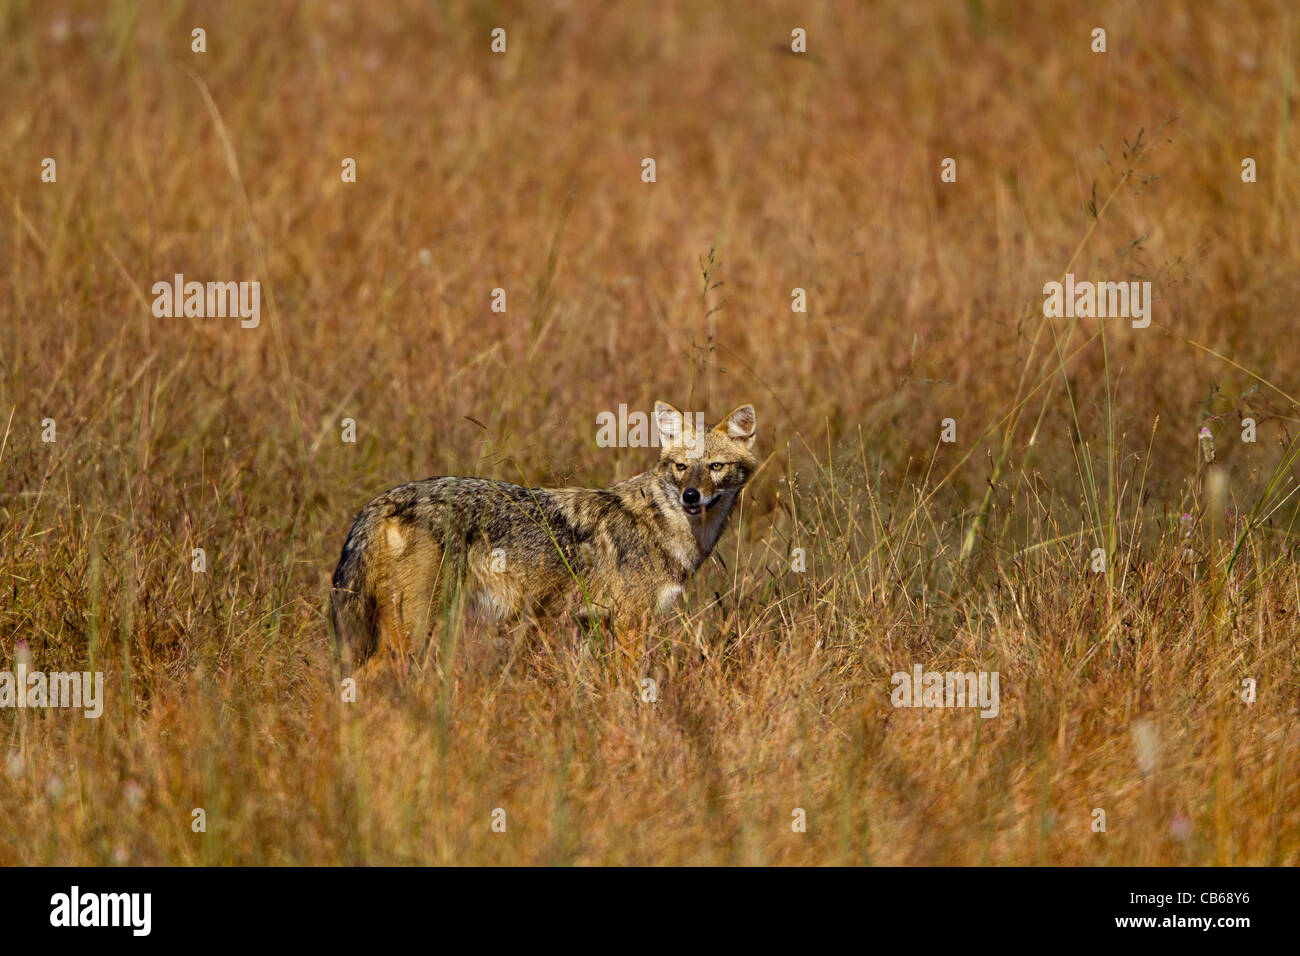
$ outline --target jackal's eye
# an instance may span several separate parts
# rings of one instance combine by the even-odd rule
[[[709,468],[711,472],[718,472],[722,471],[725,467],[725,463],[719,462],[713,462],[709,464]]]
[[[687,469],[687,464],[680,462],[673,462],[674,466],[676,470],[679,474],[684,473]]]

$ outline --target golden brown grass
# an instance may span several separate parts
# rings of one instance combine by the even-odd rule
[[[102,668],[109,684],[105,716],[0,710],[0,863],[793,863],[1295,864],[1300,856],[1300,578],[1294,558],[1294,341],[1300,330],[1297,16],[1284,1],[1059,5],[1029,15],[1014,3],[530,5],[293,3],[15,3],[0,10],[0,305],[0,670],[23,643],[42,670]],[[764,467],[680,619],[606,650],[561,627],[467,634],[454,661],[363,670],[357,704],[341,702],[323,612],[328,578],[352,514],[370,496],[403,480],[448,472],[600,486],[644,468],[650,451],[595,447],[595,414],[660,398],[718,413],[746,399],[758,406]],[[1155,283],[1153,326],[1043,320],[1041,286],[1064,274]],[[999,671],[1002,714],[891,708],[890,674],[914,665]],[[152,318],[150,286],[177,271],[195,280],[262,280],[262,322]],[[1230,498],[1209,502],[1195,434],[1211,425]],[[1137,726],[1154,728],[1154,763],[1139,766]],[[704,291],[697,259],[712,247],[721,265]],[[1259,421],[1259,443],[1241,443],[1239,415]],[[787,52],[793,27],[809,31],[808,55]],[[488,53],[494,26],[508,29],[508,55]],[[1108,28],[1109,53],[1089,52],[1092,27]],[[958,443],[937,443],[944,417],[958,420]],[[808,315],[790,313],[792,288],[808,290]],[[359,182],[340,183],[342,157],[357,158]],[[43,157],[57,158],[58,184],[38,180]],[[958,183],[938,182],[945,156],[958,159]],[[202,26],[210,52],[190,53],[189,31]],[[1258,160],[1259,183],[1240,182],[1244,156]],[[338,440],[343,417],[359,423],[356,445]],[[1092,548],[1108,549],[1108,573],[1090,571]],[[507,314],[488,310],[494,287],[508,290]],[[790,572],[790,548],[807,550],[807,573]],[[659,701],[640,701],[644,676],[659,680]],[[657,159],[658,183],[640,182],[644,156]],[[41,442],[42,419],[57,419],[58,443]],[[208,551],[207,573],[190,572],[194,547]],[[207,810],[207,833],[191,832],[192,808]],[[793,808],[807,810],[807,833],[791,832]]]

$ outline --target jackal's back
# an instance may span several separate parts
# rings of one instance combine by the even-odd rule
[[[375,650],[381,634],[400,630],[410,637],[425,637],[451,593],[450,585],[495,617],[529,610],[546,613],[577,595],[607,608],[612,604],[651,604],[665,580],[681,580],[687,568],[662,551],[663,541],[689,536],[688,528],[671,529],[671,513],[655,508],[655,490],[641,487],[635,479],[613,489],[536,489],[490,479],[439,477],[397,486],[367,504],[354,520],[334,574],[332,598],[336,635],[346,656],[359,663]]]

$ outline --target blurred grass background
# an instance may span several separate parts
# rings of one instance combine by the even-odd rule
[[[106,715],[0,710],[0,863],[564,863],[1295,864],[1300,853],[1300,700],[1293,488],[1300,181],[1296,155],[1297,15],[1286,2],[1040,4],[522,3],[9,3],[0,10],[0,483],[0,669],[26,645],[36,668],[105,670]],[[370,667],[353,705],[340,702],[323,611],[328,581],[352,515],[372,495],[405,480],[450,472],[599,487],[645,468],[653,451],[596,447],[596,414],[661,398],[718,415],[745,400],[757,405],[764,466],[681,617],[615,651],[584,646],[568,627],[489,634],[438,667]],[[1153,325],[1042,319],[1042,284],[1063,275],[1154,283]],[[1002,716],[890,708],[890,673],[913,666],[1000,672]],[[190,280],[261,280],[263,320],[153,318],[151,285],[180,271]],[[1211,426],[1228,500],[1209,502],[1196,432]],[[699,261],[712,249],[719,266],[706,290]],[[657,704],[638,698],[645,675],[660,682]],[[1093,547],[1111,556],[1104,576],[1089,571]],[[1258,443],[1241,443],[1241,418],[1258,421]],[[507,30],[507,54],[489,52],[493,28]],[[356,419],[358,443],[340,442],[341,419]],[[57,159],[57,184],[39,181],[44,157]],[[807,290],[808,314],[790,312],[793,288]],[[206,808],[208,832],[190,832],[192,808]],[[944,157],[957,159],[957,183],[939,182]],[[957,420],[957,443],[937,442],[946,417]],[[1258,161],[1258,183],[1241,182],[1242,158]],[[793,28],[807,30],[808,53],[790,52]],[[357,183],[340,182],[342,158],[357,160]],[[793,547],[807,551],[807,573],[790,572]],[[1255,704],[1239,699],[1243,678],[1259,682]],[[207,53],[190,52],[193,28],[206,29]],[[656,159],[657,183],[641,182],[642,158]],[[807,833],[791,832],[793,808],[808,811]],[[41,442],[42,419],[57,420],[57,443]],[[1107,29],[1107,53],[1090,51],[1096,26]]]

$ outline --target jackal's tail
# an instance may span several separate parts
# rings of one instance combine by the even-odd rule
[[[365,521],[364,512],[356,521],[350,531],[332,579],[331,605],[336,648],[345,672],[358,667],[375,652],[379,641],[378,605],[373,586],[373,569],[370,565],[372,522]]]

